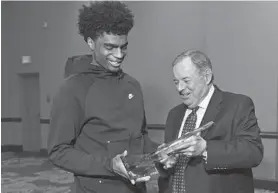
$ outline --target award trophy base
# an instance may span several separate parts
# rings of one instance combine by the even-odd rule
[[[159,174],[157,169],[155,165],[155,162],[159,162],[166,155],[173,155],[178,154],[181,149],[183,149],[182,145],[184,141],[185,140],[191,136],[196,135],[200,132],[207,129],[213,125],[214,123],[215,122],[211,121],[206,124],[194,130],[195,131],[188,132],[183,135],[179,138],[175,140],[164,145],[156,150],[156,151],[149,154],[141,155],[132,155],[122,156],[121,159],[125,167],[130,178],[135,180],[135,179],[147,176],[151,177]]]
[[[125,156],[122,156],[121,158],[124,165],[131,180],[132,179],[136,180],[135,179],[147,176],[152,176],[157,175],[159,174],[157,169],[156,169],[154,161],[151,159],[147,160],[143,158],[147,156],[148,155],[129,155]],[[144,159],[143,163],[142,160],[142,159]]]

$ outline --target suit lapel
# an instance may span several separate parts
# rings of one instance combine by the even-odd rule
[[[215,85],[214,84],[215,89],[208,106],[204,116],[200,125],[201,126],[205,124],[210,121],[214,121],[216,117],[220,110],[220,105],[222,101],[222,91]],[[175,113],[174,117],[176,117],[175,121],[173,124],[172,135],[172,139],[169,140],[172,140],[177,139],[178,137],[179,132],[185,113],[186,109],[187,109],[186,105],[182,104],[180,105],[179,105]],[[200,133],[203,138],[211,128],[210,128],[206,130]]]
[[[176,121],[174,123],[173,131],[172,136],[172,140],[177,139],[178,137],[179,132],[184,116],[185,112],[187,108],[186,105],[182,104],[181,104],[177,110],[175,114],[175,117],[177,117]]]
[[[217,86],[213,85],[215,86],[215,90],[212,96],[208,106],[206,110],[205,114],[200,125],[201,126],[209,122],[210,121],[214,121],[216,117],[220,110],[220,105],[222,101],[222,93]],[[212,129],[210,128],[208,128],[208,129],[201,132],[201,136],[204,137],[205,137],[208,131]]]

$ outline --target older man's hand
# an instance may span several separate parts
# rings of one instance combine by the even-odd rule
[[[206,150],[207,146],[207,142],[199,135],[194,135],[186,139],[182,145],[182,150],[178,151],[181,153],[187,156],[188,157],[193,157],[202,155],[205,150]]]

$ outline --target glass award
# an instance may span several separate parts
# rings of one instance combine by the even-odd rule
[[[158,149],[154,152],[148,154],[140,155],[132,155],[122,156],[121,159],[125,167],[130,178],[131,179],[135,179],[140,178],[146,176],[151,176],[158,175],[159,173],[155,165],[155,163],[157,163],[165,157],[165,155],[169,155],[167,156],[178,154],[183,149],[182,145],[185,140],[191,136],[196,135],[200,132],[205,130],[212,126],[215,122],[211,121],[206,124],[192,131],[188,132],[184,134],[179,138],[163,145],[163,146],[158,147]]]

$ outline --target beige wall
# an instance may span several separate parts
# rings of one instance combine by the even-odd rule
[[[7,73],[2,72],[4,82],[9,86],[3,86],[6,102],[4,109],[5,116],[19,116],[18,107],[19,109],[18,98],[18,86],[17,73],[28,72],[40,72],[41,99],[41,114],[42,118],[48,118],[49,114],[50,104],[46,102],[46,95],[53,96],[62,80],[63,71],[66,58],[72,55],[88,52],[86,45],[82,43],[82,39],[78,34],[76,26],[78,9],[82,4],[82,2],[2,2],[2,46],[2,61],[3,68]],[[32,58],[32,64],[23,65],[20,61],[22,55],[30,55]],[[44,20],[49,24],[47,28],[42,27]]]
[[[129,52],[124,69],[139,80],[143,88],[148,122],[152,124],[165,124],[168,110],[180,102],[172,82],[171,63],[176,55],[185,49],[192,48],[204,50],[211,57],[217,85],[222,89],[249,95],[254,101],[259,122],[263,131],[277,131],[277,86],[278,64],[277,59],[278,41],[277,37],[278,31],[278,22],[273,18],[278,18],[278,2],[272,2],[138,2],[127,2],[135,15],[135,25],[129,36]],[[40,72],[41,106],[41,118],[49,118],[50,104],[46,99],[49,95],[51,99],[61,82],[66,58],[73,55],[89,52],[83,40],[78,34],[76,25],[78,9],[83,2],[2,2],[2,117],[19,117],[19,88],[17,73],[24,72]],[[265,148],[265,157],[262,165],[254,170],[257,177],[274,178],[275,170],[276,141],[264,140]],[[6,123],[2,125],[2,134],[12,136],[13,131],[20,135],[20,127],[10,130],[13,126]],[[19,58],[23,55],[32,55],[32,64],[22,65]],[[48,126],[44,124],[41,128],[43,138],[41,147],[46,147],[46,141]],[[4,144],[15,144],[20,143],[19,138],[5,138]],[[48,28],[41,27],[44,21],[48,22]],[[153,136],[158,135],[152,131]]]
[[[146,111],[148,122],[152,124],[161,124],[165,123],[168,111],[180,101],[172,81],[172,70],[171,63],[176,55],[179,54],[182,50],[191,48],[202,49],[204,46],[204,33],[203,16],[202,12],[203,8],[201,2],[132,2],[129,7],[134,11],[135,17],[135,27],[131,32],[129,37],[130,43],[128,57],[126,61],[125,69],[139,80],[143,88],[145,100]]]
[[[206,26],[205,30],[206,38],[206,51],[210,56],[212,61],[217,83],[222,89],[245,94],[251,96],[255,104],[259,124],[263,131],[277,131],[277,97],[278,79],[277,81],[278,69],[277,53],[278,47],[278,22],[273,18],[278,18],[278,2],[272,2],[267,3],[263,2],[218,2],[210,3],[206,2]],[[259,177],[264,177],[275,178],[275,164],[277,165],[278,160],[275,162],[275,151],[277,154],[276,141],[272,140],[264,140],[265,150],[265,154],[263,162],[259,167],[255,169],[255,175]]]

